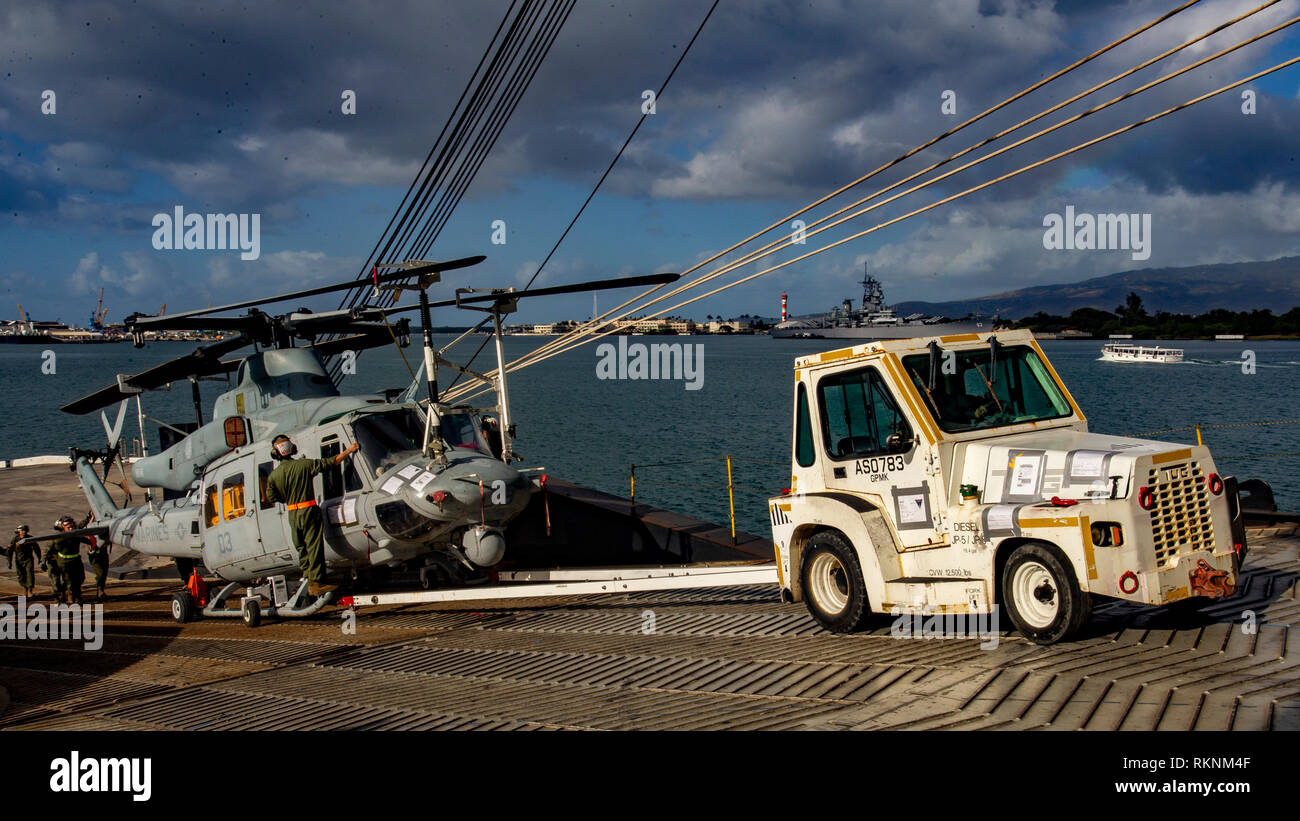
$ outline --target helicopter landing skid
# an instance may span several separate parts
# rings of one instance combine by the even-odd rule
[[[284,575],[268,577],[265,583],[244,588],[238,583],[233,582],[225,586],[202,611],[204,616],[219,617],[240,617],[249,628],[260,625],[264,607],[267,614],[275,617],[298,618],[310,616],[318,612],[332,600],[333,592],[314,597],[308,593],[308,579],[301,579],[292,597],[288,592],[288,582]],[[236,610],[227,608],[226,603],[242,588],[244,592],[240,599],[240,608]]]

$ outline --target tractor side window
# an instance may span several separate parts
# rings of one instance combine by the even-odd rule
[[[244,477],[241,473],[227,477],[223,480],[221,488],[223,513],[226,521],[241,517],[245,514],[246,510],[244,489],[245,483]]]
[[[258,465],[259,489],[259,506],[261,510],[266,510],[274,508],[275,504],[267,499],[267,480],[273,470],[273,466],[271,462],[264,462]]]
[[[874,369],[868,368],[824,377],[818,385],[820,414],[825,446],[829,455],[838,460],[900,451],[889,446],[889,438],[897,433],[898,441],[910,441],[910,428],[883,382]]]
[[[204,515],[207,527],[213,527],[220,523],[220,514],[218,504],[218,495],[219,489],[215,484],[207,487],[205,492]]]
[[[809,467],[813,465],[815,460],[815,453],[812,427],[805,384],[799,383],[797,394],[797,409],[795,455],[797,463],[803,467]]]

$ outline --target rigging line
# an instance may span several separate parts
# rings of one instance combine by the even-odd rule
[[[517,57],[537,33],[537,22],[541,17],[543,5],[527,6],[516,23],[528,27],[517,40],[510,39],[495,56],[467,111],[444,152],[447,159],[439,168],[437,184],[430,186],[422,193],[419,214],[395,241],[397,248],[407,248],[406,258],[412,258],[408,251],[412,248],[412,232],[418,232],[426,218],[435,195],[439,195],[439,201],[445,201],[449,194],[443,186],[452,169],[462,167],[468,155],[465,148],[474,134],[482,129],[486,111],[491,108],[503,81],[510,75]],[[522,22],[530,8],[538,10],[526,23]],[[517,29],[513,26],[507,38],[514,38]]]
[[[377,254],[381,245],[400,214],[409,213],[408,199],[425,172],[448,128],[455,118],[455,113],[460,107],[469,91],[474,85],[474,79],[478,74],[492,49],[491,44],[495,42],[518,1],[512,0],[510,5],[489,42],[489,47],[484,52],[461,93],[448,118],[443,124],[420,169],[411,182],[384,230],[381,234],[362,268],[358,278],[359,283],[364,282],[369,270],[378,259]],[[340,308],[344,307],[344,303],[340,302]]]
[[[787,261],[758,272],[682,303],[672,309],[707,297],[805,259],[907,219],[1059,159],[1105,141],[1268,75],[1300,63],[1300,55],[1234,82],[1109,132],[942,199],[819,248]],[[519,369],[512,363],[507,372]],[[558,351],[549,355],[555,355],[565,351]]]
[[[737,243],[692,266],[682,273],[685,276],[737,249],[788,221],[818,206],[874,176],[1038,89],[1189,8],[1201,0],[1190,0],[1170,11],[1032,85],[949,130],[914,148],[852,182],[821,198]],[[580,326],[574,333],[582,333],[604,321],[611,314],[630,303],[624,304]],[[631,302],[654,293],[665,286],[659,285],[646,291]],[[538,347],[537,352],[545,351],[558,344],[558,339]],[[669,295],[675,295],[689,287],[689,283],[672,290]]]
[[[470,150],[451,184],[450,199],[444,199],[416,242],[428,231],[433,230],[423,248],[411,248],[407,255],[420,259],[436,239],[496,142],[520,101],[527,91],[576,4],[576,0],[566,3],[552,7],[552,13],[542,25],[544,34],[530,46],[521,61],[520,70],[510,82]],[[462,376],[459,371],[452,384]]]
[[[484,128],[480,133],[457,178],[460,182],[453,182],[454,196],[449,205],[431,219],[416,238],[414,247],[417,254],[422,255],[428,252],[489,154],[519,103],[526,94],[573,8],[577,0],[569,0],[566,6],[556,6],[551,11],[556,20],[552,22],[550,18],[542,23],[543,32],[540,38],[531,43],[521,60],[520,69],[510,81],[503,96],[498,102]],[[481,147],[486,141],[486,149]]]
[[[555,40],[554,36],[546,47],[546,51],[542,53],[534,65],[534,70],[529,76],[523,88],[514,99],[514,102],[506,113],[501,121],[501,127],[497,129],[496,134],[492,137],[492,141],[482,153],[479,160],[480,166],[482,161],[490,152],[496,141],[499,137],[505,122],[508,121],[519,101],[527,91],[532,81],[536,74],[536,69],[543,62]],[[471,357],[469,361],[464,367],[469,367],[486,346],[490,337],[485,340]],[[559,26],[555,30],[555,35],[558,36],[559,29],[563,26],[576,1],[570,3],[568,11],[566,11],[564,19],[559,22]],[[430,247],[447,222],[445,217],[433,237],[427,242]],[[454,386],[464,373],[459,371],[449,387]],[[464,187],[468,187],[469,182],[466,182]],[[462,188],[461,195],[463,195],[464,188]],[[448,218],[451,211],[447,211]],[[459,203],[459,195],[456,202]],[[477,173],[477,166],[474,172]],[[451,206],[454,210],[455,205]]]
[[[803,233],[805,237],[815,235],[896,200],[900,198],[1013,149],[1119,102],[1129,98],[1299,22],[1297,17],[1189,65],[1040,131],[978,159],[923,182],[909,189],[815,230]],[[796,235],[792,234],[768,245],[763,253],[753,252],[745,258],[726,264],[720,268],[650,302],[639,305],[627,313],[646,309],[659,302],[703,284],[744,265],[787,247],[794,247],[790,240]],[[579,339],[596,332],[581,327],[572,333],[554,341],[566,349],[575,347]],[[909,181],[924,172],[917,173],[885,188],[854,204],[860,204]],[[817,224],[844,212],[852,205],[819,220]],[[611,321],[620,322],[626,319],[625,314]],[[662,315],[663,310],[652,313],[651,317]]]
[[[532,285],[563,242],[614,167],[649,115],[644,112],[631,132],[574,216],[522,290],[527,291]],[[656,99],[660,98],[699,36],[718,5],[719,0],[715,0],[681,53],[656,94]],[[485,348],[489,340],[484,340],[464,367],[469,367]],[[453,387],[463,374],[459,373],[448,386],[448,391]]]
[[[1300,22],[1300,16],[1224,49],[1216,53],[1077,114],[972,161],[922,182],[908,189],[814,230],[804,232],[804,237],[814,236],[901,198],[1014,149],[1120,102],[1129,99],[1150,89]],[[791,234],[774,247],[748,259],[737,260],[691,283],[688,287],[692,288],[785,248],[792,247],[795,234]],[[821,222],[907,182],[924,172],[917,173],[876,192],[870,196],[825,218]],[[669,294],[637,308],[642,310],[673,295]],[[653,316],[663,313],[659,310]]]
[[[408,215],[390,237],[382,254],[390,254],[395,243],[400,246],[414,225],[418,224],[427,212],[432,191],[437,189],[439,180],[445,177],[447,169],[458,164],[467,135],[479,128],[480,113],[500,84],[500,79],[537,28],[533,26],[523,39],[515,36],[521,26],[530,27],[524,20],[535,21],[537,14],[527,19],[522,11],[516,18],[488,66],[488,70],[479,76],[475,94],[457,116],[453,115],[454,126],[450,136],[443,144],[438,163],[426,174],[424,183],[411,204]],[[351,294],[351,304],[355,305],[367,291],[362,282],[360,287]],[[390,304],[396,299],[395,294],[386,294],[379,298],[380,305]],[[331,369],[337,372],[339,365],[336,361]],[[570,12],[573,4],[569,2]]]
[[[846,212],[969,153],[987,145],[1013,132],[1069,105],[1097,91],[1199,42],[1281,1],[1271,0],[1190,40],[1069,98],[987,138],[848,205],[809,224],[803,231],[807,237],[807,228],[814,228]],[[766,256],[797,234],[791,233],[722,266],[706,275],[680,287],[680,291],[688,290],[743,265]],[[1099,106],[1071,120],[1066,120],[1062,124],[1071,122],[1105,107]],[[1267,36],[1278,29],[1273,29],[1261,36]],[[1035,137],[1049,132],[1041,130]],[[1145,86],[1134,94],[1151,87]],[[1170,79],[1178,74],[1174,74],[1163,79]],[[1242,44],[1253,42],[1257,37]],[[648,307],[651,303],[639,307]]]
[[[423,179],[400,222],[388,237],[378,260],[388,260],[395,248],[403,244],[402,237],[423,218],[431,191],[436,190],[438,181],[445,175],[448,165],[455,162],[462,133],[467,129],[473,129],[480,102],[502,63],[503,56],[518,48],[516,35],[530,5],[526,1],[524,7],[511,23],[500,43],[493,41],[495,48],[490,46],[484,57],[492,55],[486,70],[471,77],[474,90],[467,104],[454,110],[448,120],[451,130],[439,149],[439,144],[435,143],[433,150],[438,152],[438,159],[423,173]],[[343,307],[354,307],[367,291],[362,282],[360,287],[346,295]]]
[[[541,264],[522,290],[528,290],[572,229],[605,180],[609,175],[649,114],[644,112],[631,132],[572,219]],[[719,0],[715,0],[711,6],[688,43],[683,50],[656,94],[656,101],[661,96],[710,18],[718,4]]]
[[[402,202],[406,205],[404,211],[400,204],[394,218],[401,214],[394,229],[394,220],[390,220],[390,225],[380,237],[372,251],[362,275],[380,259],[386,257],[396,237],[405,225],[418,214],[417,204],[429,182],[437,175],[439,166],[446,152],[449,141],[443,141],[450,127],[453,134],[463,123],[467,108],[461,108],[471,87],[475,90],[471,100],[481,93],[484,75],[479,75],[490,54],[498,58],[518,23],[518,17],[507,32],[505,39],[499,39],[515,8],[516,2],[512,0],[479,62],[438,135],[421,170],[412,181]],[[351,292],[345,293],[340,303],[340,308],[353,307],[361,300],[368,289],[364,279],[358,279],[358,285]],[[329,373],[336,382],[341,378],[341,363],[337,358],[330,364]],[[438,162],[430,167],[429,160],[438,150],[441,143],[442,149]],[[423,177],[423,183],[413,198],[407,201],[411,191]]]
[[[412,192],[421,180],[427,178],[432,160],[449,128],[457,119],[456,114],[461,108],[466,96],[476,85],[475,81],[489,55],[494,52],[493,47],[514,10],[517,0],[512,1],[493,35],[479,62],[469,77],[461,94],[442,127],[418,173],[414,177],[388,224],[377,240],[358,277],[358,287],[362,288],[369,271],[381,256],[380,247],[388,248],[384,238],[389,237],[395,223],[400,227],[409,217],[415,202],[411,197]],[[339,308],[350,307],[348,294],[343,295]]]

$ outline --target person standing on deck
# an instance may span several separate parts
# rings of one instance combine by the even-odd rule
[[[289,523],[294,543],[299,555],[299,566],[309,583],[308,590],[310,595],[319,596],[336,589],[336,585],[326,585],[323,538],[323,520],[313,491],[312,478],[351,457],[360,448],[356,442],[333,458],[309,459],[292,459],[297,450],[296,446],[288,436],[282,434],[272,441],[272,457],[280,462],[266,479],[265,501],[284,503],[289,511]]]
[[[35,569],[36,563],[41,557],[40,549],[37,542],[22,543],[29,535],[28,525],[22,524],[15,531],[15,535],[10,543],[8,551],[8,566],[12,569],[17,564],[17,580],[22,588],[25,596],[33,599],[35,592]]]
[[[49,550],[60,570],[66,585],[66,603],[71,604],[82,604],[81,588],[85,578],[80,549],[83,544],[90,546],[90,540],[82,536],[69,536],[54,541]],[[71,516],[64,516],[59,521],[60,529],[70,532],[77,528],[77,524]],[[60,600],[64,600],[65,596],[59,595]]]
[[[40,567],[44,570],[50,580],[51,586],[51,594],[58,603],[63,601],[67,587],[66,580],[59,562],[55,548],[52,544],[46,551]],[[56,531],[64,529],[61,524],[61,520],[57,520],[53,526]]]

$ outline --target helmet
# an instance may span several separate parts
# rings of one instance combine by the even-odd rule
[[[70,525],[75,525],[75,520],[70,516],[66,515],[59,518],[56,523],[57,526]]]
[[[296,446],[288,436],[282,434],[274,439],[272,443],[273,456],[277,458],[288,458],[294,455],[297,451]]]
[[[27,524],[21,524],[15,528],[15,532],[29,532],[30,528]]]

